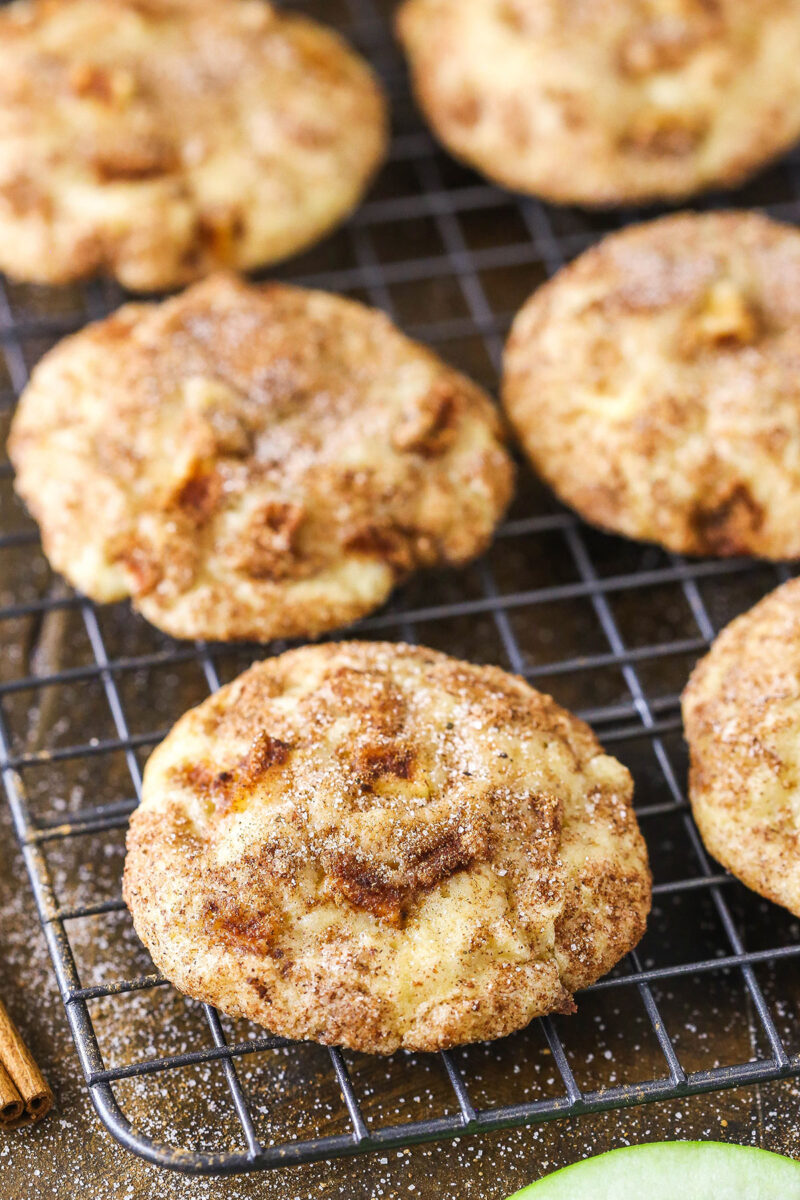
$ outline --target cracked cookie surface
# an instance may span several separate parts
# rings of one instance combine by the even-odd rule
[[[515,676],[408,645],[352,642],[305,647],[259,663],[182,718],[146,764],[142,801],[130,823],[124,892],[139,935],[162,970],[181,990],[285,1035],[387,1054],[402,1046],[425,1051],[505,1035],[547,1011],[572,1012],[572,993],[608,971],[642,936],[651,897],[646,850],[632,808],[632,783],[627,769],[603,752],[590,728]]]
[[[565,502],[600,527],[688,554],[724,556],[746,554],[778,559],[800,556],[800,232],[796,229],[744,211],[674,215],[609,236],[571,263],[532,296],[515,319],[505,353],[502,401],[535,468]]]
[[[0,267],[14,277],[34,282],[61,283],[105,269],[134,291],[176,287],[222,266],[250,269],[283,258],[322,236],[356,206],[386,149],[385,100],[366,63],[338,35],[299,15],[279,13],[263,0],[19,0],[0,9]]]
[[[219,274],[160,304],[134,304],[64,340],[38,364],[20,403],[8,442],[19,492],[40,524],[45,551],[52,565],[89,596],[103,603],[128,597],[149,620],[174,636],[230,640],[312,635],[349,623],[384,602],[395,584],[418,567],[464,563],[483,551],[510,497],[514,477],[494,405],[479,388],[402,334],[378,311],[330,294],[277,284],[256,286]]]
[[[708,851],[751,889],[800,916],[800,808],[798,804],[798,732],[800,728],[800,580],[794,578],[776,589],[751,609],[734,620],[716,639],[710,651],[695,668],[682,698],[684,725],[690,753],[690,799],[694,816]]]
[[[735,185],[800,137],[800,80],[795,66],[800,52],[800,3],[796,0],[551,0],[407,0],[398,13],[398,32],[407,52],[416,95],[435,132],[451,152],[508,187],[561,203],[600,205],[683,197],[714,185]]]

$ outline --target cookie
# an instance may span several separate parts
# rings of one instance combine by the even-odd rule
[[[733,621],[721,634],[693,672],[682,698],[683,716],[690,753],[690,800],[696,822],[708,851],[749,888],[800,916],[800,858],[797,839],[800,832],[796,786],[800,732],[800,580],[794,579],[777,588],[752,609]]]
[[[714,185],[734,186],[800,138],[800,4],[793,0],[580,0],[406,0],[399,12],[398,31],[406,51],[417,98],[435,133],[452,153],[505,186],[559,203],[599,206],[685,197]]]
[[[573,993],[610,969],[641,937],[651,900],[647,853],[631,806],[632,784],[628,770],[602,751],[590,728],[522,681],[494,667],[477,667],[417,646],[355,642],[304,647],[257,664],[180,720],[146,765],[141,803],[130,824],[123,890],[138,933],[161,970],[185,993],[261,1023],[277,1034],[385,1054],[401,1048],[430,1051],[510,1033],[542,1013],[574,1011]]]
[[[800,232],[751,213],[713,213],[675,215],[612,235],[571,263],[531,297],[515,320],[506,350],[503,389],[504,405],[535,468],[564,501],[597,526],[692,555],[755,555],[775,559],[800,556]]]
[[[195,279],[222,265],[246,270],[274,262],[317,240],[356,206],[386,149],[386,111],[381,92],[367,65],[334,33],[299,15],[279,13],[263,0],[16,0],[0,9],[0,267],[17,279],[53,285],[107,270],[133,291],[170,288]]]
[[[53,567],[91,598],[104,603],[128,597],[149,620],[175,637],[265,640],[281,636],[315,635],[354,620],[384,602],[394,585],[417,567],[464,563],[483,551],[512,493],[513,472],[494,405],[478,387],[400,333],[382,313],[334,295],[283,285],[251,286],[231,276],[217,275],[160,304],[134,304],[64,340],[37,365],[13,422],[9,445],[18,491],[41,526],[44,549]]]

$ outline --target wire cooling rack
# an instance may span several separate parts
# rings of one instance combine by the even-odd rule
[[[397,1056],[385,1061],[276,1039],[178,996],[154,970],[134,937],[119,891],[124,831],[139,792],[142,761],[179,713],[266,650],[170,642],[121,605],[99,609],[51,576],[36,531],[13,497],[8,463],[0,471],[0,768],[88,1089],[102,1121],[120,1142],[151,1161],[191,1173],[231,1173],[354,1154],[770,1080],[800,1072],[800,1022],[789,998],[800,991],[800,933],[796,921],[747,892],[705,856],[687,806],[677,697],[691,665],[725,622],[785,577],[787,569],[744,561],[692,561],[599,534],[560,508],[523,468],[517,504],[485,559],[464,571],[435,573],[409,584],[384,611],[359,624],[354,634],[416,640],[518,672],[593,722],[605,744],[635,771],[639,818],[651,852],[655,878],[654,910],[644,942],[610,975],[580,995],[578,1016],[539,1020],[511,1039],[434,1056]],[[390,29],[392,5],[375,0],[306,4],[358,43],[383,75],[393,100],[395,128],[391,157],[367,202],[344,229],[279,273],[289,279],[354,295],[384,308],[405,328],[490,387],[496,387],[502,342],[514,311],[539,282],[604,232],[645,214],[588,215],[509,196],[452,162],[434,143],[414,112]],[[7,368],[0,415],[6,425],[33,362],[60,336],[111,310],[124,298],[112,283],[96,281],[84,288],[40,289],[4,284],[0,290],[0,338]],[[800,220],[800,169],[794,157],[763,176],[732,201]]]

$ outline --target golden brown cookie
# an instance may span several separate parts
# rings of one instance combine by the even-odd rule
[[[563,500],[595,524],[630,537],[657,542],[674,551],[698,555],[751,554],[776,559],[800,556],[800,231],[751,213],[686,213],[631,228],[607,238],[573,262],[532,296],[515,319],[505,354],[504,405],[535,468]]]
[[[800,2],[794,0],[531,0],[406,0],[399,12],[398,31],[407,53],[417,97],[435,132],[451,152],[506,186],[560,203],[599,205],[684,197],[714,185],[734,186],[800,137]]]
[[[751,889],[800,916],[800,813],[797,790],[800,737],[800,580],[794,579],[777,588],[752,609],[733,621],[716,639],[710,651],[696,667],[683,694],[683,716],[690,753],[690,799],[696,822],[709,852]]]
[[[357,204],[386,147],[386,112],[381,92],[367,65],[336,34],[297,14],[280,13],[263,0],[19,0],[0,9],[0,267],[18,279],[57,284],[106,269],[134,291],[174,287],[224,265],[249,269],[281,259],[323,235]]]
[[[259,663],[180,720],[146,765],[141,804],[130,821],[124,891],[137,931],[159,967],[183,992],[253,1019],[279,1034],[384,1054],[399,1048],[432,1050],[509,1033],[542,1013],[574,1011],[572,993],[608,971],[641,937],[651,900],[646,850],[631,806],[632,784],[628,770],[602,751],[590,728],[518,678],[493,667],[476,667],[418,646],[356,642],[305,647]]]
[[[478,387],[400,333],[383,314],[338,296],[277,284],[256,287],[220,274],[161,304],[134,304],[62,341],[36,367],[13,422],[9,445],[18,491],[41,526],[44,547],[51,564],[88,595],[102,603],[128,597],[148,619],[176,637],[265,640],[279,636],[312,635],[351,622],[384,602],[397,581],[419,566],[463,563],[483,551],[511,495],[513,475],[495,407]]]

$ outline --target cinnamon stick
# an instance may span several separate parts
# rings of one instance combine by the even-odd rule
[[[3,1073],[0,1077],[0,1096],[2,1096],[3,1074],[11,1083],[23,1108],[15,1116],[9,1115],[1,1122],[4,1128],[15,1128],[22,1124],[40,1120],[52,1108],[53,1094],[1,1000],[0,1002],[0,1065]],[[11,1094],[7,1102],[13,1108],[15,1097]]]
[[[4,1127],[17,1122],[24,1112],[24,1103],[12,1079],[4,1067],[0,1063],[0,1127]]]

